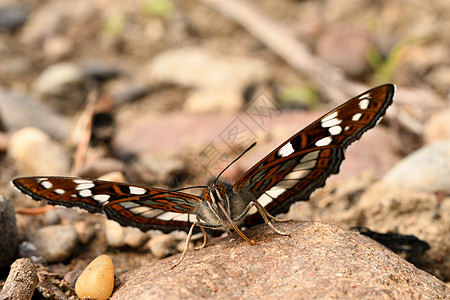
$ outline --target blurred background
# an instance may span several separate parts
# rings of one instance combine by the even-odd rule
[[[54,262],[67,262],[52,271],[63,273],[84,264],[98,253],[111,252],[120,272],[149,260],[176,252],[174,245],[165,250],[147,250],[149,235],[132,242],[113,242],[104,235],[108,230],[103,218],[57,209],[39,213],[39,219],[29,216],[39,204],[12,192],[8,181],[17,176],[40,175],[67,175],[109,179],[166,188],[204,184],[254,141],[259,143],[224,175],[233,181],[275,147],[329,110],[372,87],[386,83],[397,84],[397,93],[384,121],[351,147],[339,175],[330,180],[331,186],[320,191],[317,202],[301,203],[300,212],[290,212],[290,218],[321,220],[345,226],[371,225],[371,229],[413,234],[429,242],[433,248],[417,264],[446,282],[450,280],[449,194],[450,190],[450,105],[450,3],[444,0],[414,1],[326,0],[322,1],[270,0],[144,0],[124,1],[50,0],[45,1],[0,1],[0,193],[14,200],[18,230],[15,240],[38,242],[42,237],[34,231],[43,226],[77,224],[73,250]],[[391,198],[380,185],[360,203],[361,195],[379,181],[400,187]],[[426,152],[407,161],[408,155],[419,149]],[[139,250],[142,255],[128,257],[130,248]],[[405,164],[396,174],[392,167],[399,161]]]

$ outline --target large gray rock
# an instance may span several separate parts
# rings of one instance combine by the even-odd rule
[[[389,173],[385,175],[382,181],[392,185],[396,185],[419,191],[433,192],[440,191],[450,193],[450,140],[443,140],[425,146],[414,152],[409,155],[394,166]]]
[[[15,216],[14,207],[10,201],[6,198],[0,195],[0,271],[10,266],[16,254],[18,234],[16,224]]]
[[[184,261],[173,270],[169,270],[179,257],[172,257],[128,272],[121,277],[122,282],[110,299],[193,299],[197,298],[234,299],[328,299],[332,298],[349,299],[442,299],[450,295],[450,288],[443,282],[412,265],[378,243],[358,234],[333,225],[315,222],[292,222],[275,224],[279,229],[288,232],[290,236],[279,236],[265,224],[246,231],[247,235],[256,241],[256,246],[247,245],[240,237],[233,236],[214,241],[205,248],[196,252],[190,251]]]

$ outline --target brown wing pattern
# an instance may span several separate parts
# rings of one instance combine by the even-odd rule
[[[197,196],[179,192],[173,192],[161,189],[143,187],[122,183],[74,177],[25,177],[12,180],[13,184],[22,192],[39,201],[46,200],[49,204],[70,207],[77,207],[93,213],[104,213],[110,218],[125,226],[137,227],[143,230],[157,229],[167,232],[179,229],[188,230],[191,223],[195,222],[194,210],[200,205],[201,199]]]
[[[385,113],[387,107],[391,104],[395,89],[395,85],[387,84],[370,90],[352,99],[323,116],[280,145],[237,180],[233,187],[235,194],[244,193],[246,198],[250,194],[273,215],[286,212],[294,201],[307,200],[314,190],[324,185],[327,178],[332,174],[337,173],[344,158],[344,150],[354,141],[360,138],[363,133],[377,124]],[[214,218],[208,219],[209,214],[216,215],[209,203],[197,196],[177,191],[169,191],[162,189],[144,187],[122,183],[74,177],[48,177],[47,176],[17,178],[11,182],[21,191],[37,201],[47,200],[50,204],[81,208],[93,213],[104,213],[110,218],[125,226],[137,227],[143,230],[158,229],[167,232],[180,229],[188,230],[191,224],[196,221],[197,215],[205,222],[209,222],[216,227],[222,224]],[[247,227],[264,221],[259,214],[251,214],[246,220]],[[232,201],[239,201],[243,199],[232,199]]]
[[[391,103],[395,90],[395,85],[387,84],[375,88],[353,98],[320,118],[293,136],[274,150],[238,179],[234,186],[236,191],[251,191],[268,212],[274,215],[288,211],[291,204],[296,201],[307,200],[314,190],[324,185],[327,178],[332,174],[337,173],[344,158],[344,150],[353,142],[360,138],[363,133],[373,127],[379,122]],[[262,222],[262,218],[258,215],[253,215],[248,217],[246,221],[250,224]]]

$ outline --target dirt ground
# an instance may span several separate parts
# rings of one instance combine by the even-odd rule
[[[374,185],[399,161],[414,151],[437,140],[450,139],[450,132],[445,130],[450,88],[450,32],[450,4],[444,0],[426,1],[368,1],[364,0],[324,1],[230,1],[225,6],[208,0],[148,0],[124,2],[50,0],[46,1],[1,1],[0,6],[0,194],[12,200],[15,208],[19,242],[30,241],[37,230],[48,225],[74,224],[79,235],[77,244],[68,257],[42,267],[68,298],[76,299],[67,274],[82,269],[96,256],[107,253],[113,259],[116,275],[179,251],[184,236],[177,237],[158,258],[149,241],[135,247],[125,243],[111,246],[103,216],[65,209],[43,209],[11,188],[10,181],[17,176],[42,175],[72,175],[96,178],[108,174],[105,178],[170,189],[194,185],[203,185],[242,151],[243,143],[227,143],[222,134],[238,120],[248,127],[258,142],[257,147],[238,161],[225,175],[233,181],[275,147],[322,114],[367,89],[388,82],[396,84],[398,93],[384,121],[361,141],[351,146],[341,173],[330,180],[330,186],[315,194],[310,204],[295,204],[288,217],[298,219],[315,219],[347,227],[371,224],[369,229],[382,232],[393,231],[416,236],[431,243],[431,254],[422,258],[409,257],[410,261],[444,281],[450,281],[450,238],[440,235],[439,220],[430,224],[423,214],[432,218],[441,207],[448,207],[450,186],[430,191],[395,191],[390,199],[424,199],[430,208],[395,214],[366,204],[382,197],[374,191]],[[251,123],[245,108],[262,94],[267,98],[277,113],[264,127]],[[12,150],[12,142],[21,139],[14,134],[26,127],[38,128],[46,136],[21,137],[22,150]],[[198,158],[213,148],[218,149],[227,159],[208,164]],[[9,272],[6,268],[0,278],[0,288]],[[155,232],[147,236],[152,239],[161,235]],[[45,298],[42,288],[35,296]],[[86,126],[91,118],[93,127]]]

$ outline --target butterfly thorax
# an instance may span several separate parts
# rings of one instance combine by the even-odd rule
[[[220,229],[229,231],[232,227],[231,222],[228,220],[228,216],[235,224],[239,225],[243,220],[250,207],[249,204],[252,199],[251,195],[246,196],[234,190],[233,186],[231,184],[221,181],[214,181],[216,180],[210,182],[201,194],[203,205],[199,206],[195,212],[200,220],[200,224],[204,227],[212,229]]]

